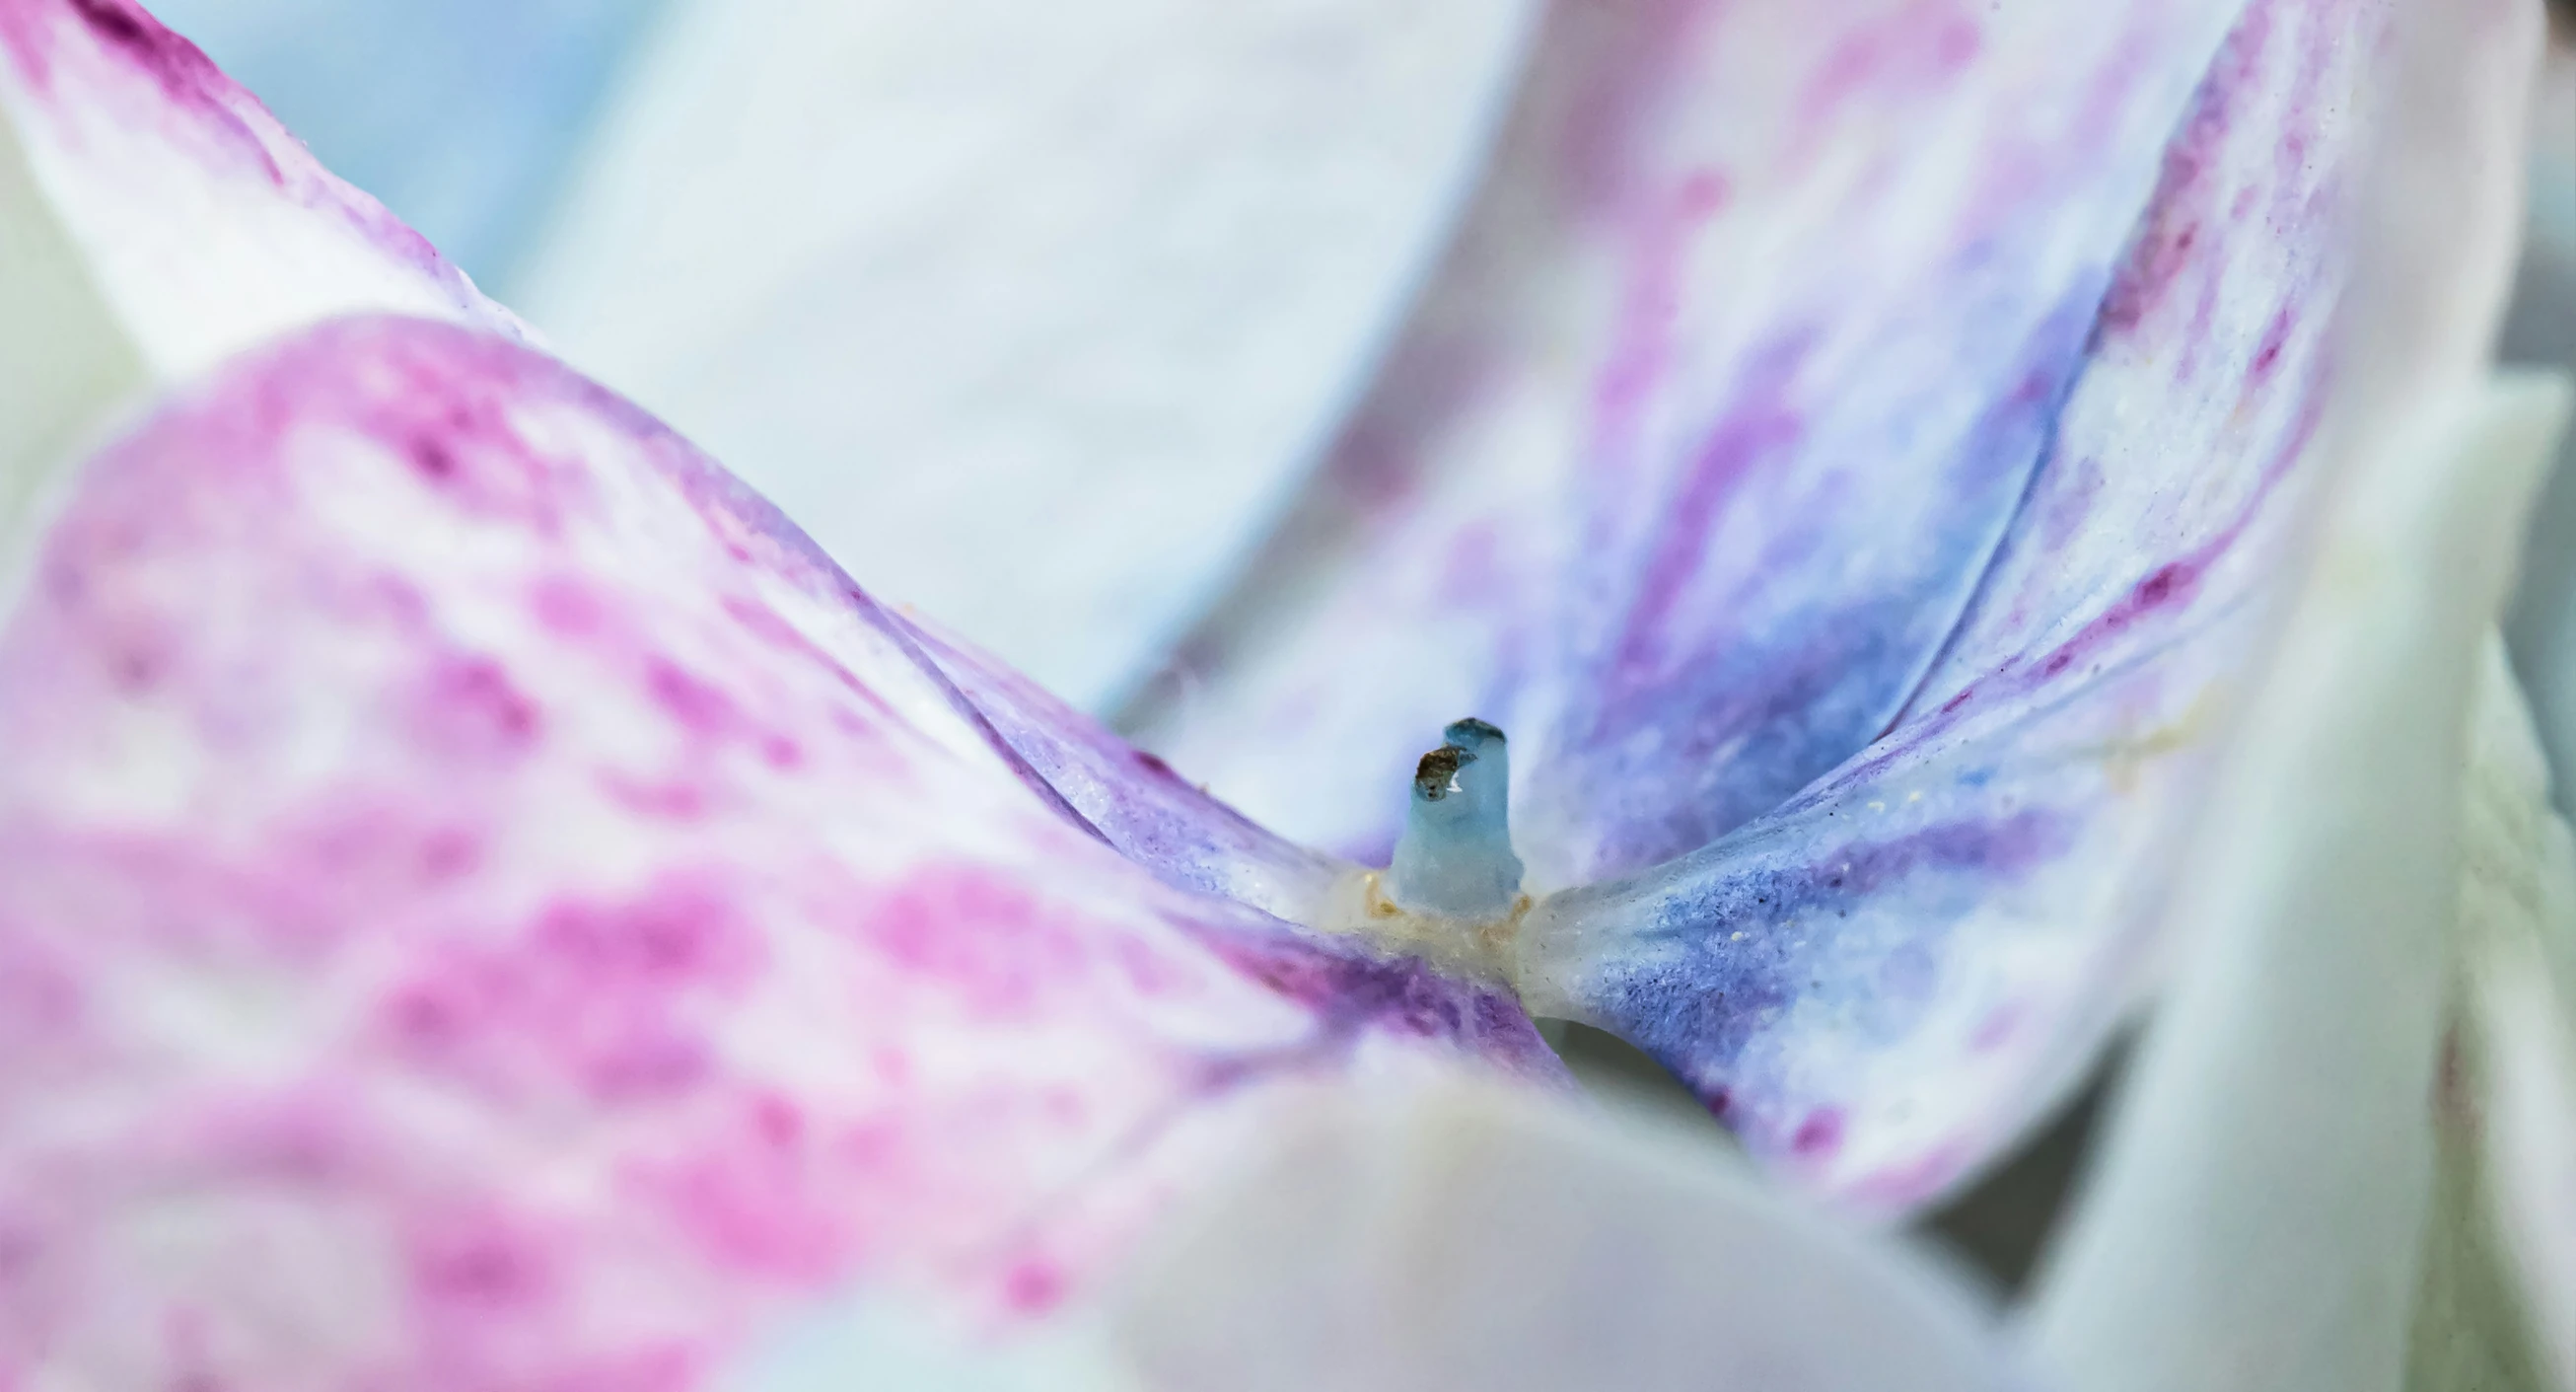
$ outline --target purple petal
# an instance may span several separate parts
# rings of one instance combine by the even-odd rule
[[[850,1288],[908,1292],[1003,1331],[1085,1295],[1142,1224],[1308,1078],[1354,1077],[1384,1088],[1471,1062],[1549,1079],[1555,1064],[1510,999],[1324,945],[1250,909],[1163,885],[1044,801],[894,625],[769,508],[643,415],[523,347],[441,323],[371,318],[331,324],[239,362],[88,464],[0,633],[0,1101],[0,1301],[21,1366],[85,1385],[679,1386],[800,1300]]]
[[[2158,184],[2159,156],[2239,7],[2230,1],[2078,8],[1937,3],[1670,3],[1559,7],[1490,183],[1440,277],[1300,515],[1134,716],[1147,744],[1281,832],[1367,857],[1385,854],[1424,734],[1469,712],[1502,724],[1515,739],[1521,850],[1539,884],[1559,886],[1640,868],[1697,848],[1781,802],[1884,732],[1924,681],[2024,497],[2127,241]]]
[[[2475,95],[2399,93],[2376,56],[2388,47],[2381,7],[2266,0],[2238,30],[2200,99],[2059,423],[2050,456],[1970,614],[1918,699],[1890,734],[1779,809],[1704,851],[1628,882],[1565,895],[1531,922],[1532,1007],[1601,1022],[1646,1046],[1725,1113],[1757,1154],[1864,1209],[1899,1213],[1948,1190],[1988,1161],[2074,1082],[2162,964],[2156,927],[2234,706],[2260,668],[2284,585],[2299,575],[2330,455],[2316,444],[2331,399],[2346,439],[2365,444],[2420,402],[2470,382],[2507,266],[2512,200],[2493,146],[2510,133],[2511,54],[2485,42]],[[2386,153],[2371,201],[2352,196],[2366,157]],[[2377,252],[2358,263],[2354,230],[2363,215]],[[2345,362],[2329,364],[2329,320]]]

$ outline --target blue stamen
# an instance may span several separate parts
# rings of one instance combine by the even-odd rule
[[[1385,883],[1388,896],[1398,905],[1418,913],[1470,919],[1491,919],[1507,914],[1518,900],[1523,870],[1510,845],[1508,822],[1508,759],[1506,739],[1498,727],[1469,718],[1450,725],[1444,733],[1447,743],[1424,756],[1418,765],[1408,819]]]

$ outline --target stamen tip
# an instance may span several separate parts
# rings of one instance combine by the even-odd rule
[[[1452,723],[1443,732],[1447,742],[1472,752],[1490,744],[1502,744],[1507,743],[1505,733],[1498,727],[1477,717],[1467,717]]]

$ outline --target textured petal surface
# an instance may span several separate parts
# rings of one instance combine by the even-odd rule
[[[377,203],[333,178],[259,106],[194,49],[126,0],[0,0],[0,529],[11,521],[46,467],[85,441],[119,405],[270,336],[339,312],[385,310],[452,318],[510,331],[514,323]]]
[[[2565,381],[2527,378],[2414,413],[2360,456],[2173,910],[2196,948],[2128,1076],[2098,1164],[2052,1254],[2031,1316],[2035,1356],[2070,1392],[2271,1392],[2399,1387],[2433,1176],[2435,1091],[2460,890],[2462,812],[2473,700],[2527,510],[2570,409]]]
[[[329,166],[377,196],[451,258],[488,283],[505,271],[544,209],[620,58],[660,0],[153,0],[160,20],[189,37],[297,131]]]
[[[2171,887],[2172,856],[2307,543],[2326,452],[2313,444],[2333,385],[2346,392],[2356,437],[2468,378],[2508,270],[2519,28],[2492,23],[2503,10],[2458,8],[2500,37],[2458,68],[2479,84],[2390,116],[2440,176],[2380,199],[2403,220],[2439,206],[2447,233],[2428,248],[2389,228],[2388,276],[2423,300],[2378,310],[2348,341],[2371,346],[2330,384],[2326,343],[2360,246],[2355,181],[2380,146],[2365,127],[2388,82],[2386,6],[2264,0],[2235,31],[2167,161],[2163,187],[2111,295],[2030,497],[1926,693],[1886,737],[1781,808],[1704,851],[1629,882],[1569,894],[1530,921],[1532,1007],[1603,1023],[1656,1054],[1728,1116],[1755,1151],[1868,1209],[1901,1210],[1959,1181],[2072,1084],[2161,964],[2156,912]]]
[[[580,365],[668,417],[776,501],[878,593],[919,606],[1086,707],[1133,678],[1269,522],[1378,340],[1453,205],[1526,25],[1527,1],[1200,0],[675,0],[636,63],[514,298]]]
[[[1141,1224],[1301,1078],[1356,1073],[1390,1086],[1479,1057],[1529,1077],[1555,1064],[1510,1001],[1332,950],[1238,904],[1168,888],[1066,819],[891,624],[773,512],[638,412],[515,344],[424,320],[338,322],[244,361],[91,462],[28,573],[0,641],[0,1170],[0,1320],[20,1371],[77,1386],[684,1387],[794,1301],[856,1287],[905,1293],[942,1317],[999,1329],[1081,1298]]]
[[[1424,735],[1470,712],[1501,724],[1515,740],[1515,827],[1531,874],[1550,888],[1640,868],[1695,849],[1781,802],[1888,729],[1951,632],[2026,490],[2160,162],[2242,0],[2102,6],[1977,4],[1943,0],[1728,4],[1557,5],[1489,185],[1387,368],[1289,529],[1127,720],[1159,754],[1281,832],[1369,858],[1385,854]]]
[[[1758,1388],[1766,1392],[1984,1392],[2010,1385],[1984,1303],[1951,1271],[1800,1209],[1753,1175],[1709,1133],[1458,1088],[1401,1107],[1321,1106],[1254,1172],[1193,1221],[1181,1217],[1116,1309],[1123,1342],[1150,1386],[1168,1392],[1408,1392],[1436,1388],[1547,1392],[1578,1388],[1671,1392]]]

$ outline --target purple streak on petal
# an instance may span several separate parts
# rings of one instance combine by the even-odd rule
[[[1318,907],[1337,882],[1357,867],[1285,841],[1181,779],[1161,759],[1136,749],[1102,726],[957,637],[932,630],[924,619],[893,615],[934,663],[992,723],[1000,738],[1066,801],[1073,812],[1129,858],[1177,886],[1229,897],[1291,922],[1315,922]]]
[[[1533,1008],[1592,1020],[1638,1040],[1721,1109],[1755,1154],[1857,1209],[1894,1216],[1918,1207],[1972,1177],[2074,1084],[2124,1017],[2161,947],[2152,934],[2178,849],[2285,581],[2296,576],[2322,481],[2316,439],[2335,384],[2328,337],[2352,263],[2353,175],[2371,144],[2370,99],[2385,12],[2332,0],[2259,0],[2224,48],[2174,146],[2055,423],[2045,461],[1965,612],[1899,719],[1840,767],[1713,845],[1640,876],[1567,894],[1530,920]],[[1812,1122],[1835,1117],[1830,1147]]]
[[[1382,1088],[1465,1064],[1562,1087],[1542,1042],[1508,999],[1159,881],[1036,798],[941,681],[803,538],[668,431],[554,363],[506,341],[423,320],[339,320],[239,361],[88,463],[0,628],[0,1001],[28,1003],[0,1068],[0,1302],[18,1367],[82,1385],[682,1386],[789,1308],[834,1289],[901,1290],[1000,1330],[1089,1292],[1145,1225],[1314,1078]]]
[[[1537,884],[1566,886],[1687,853],[1775,806],[1885,731],[1924,680],[2026,498],[2126,242],[2157,183],[2159,150],[2182,117],[2241,0],[2070,10],[1903,0],[1836,6],[1676,2],[1638,8],[1559,5],[1490,180],[1446,264],[1296,517],[1129,716],[1144,740],[1269,826],[1348,853],[1387,845],[1419,733],[1473,708],[1500,722],[1519,744],[1518,844]]]

